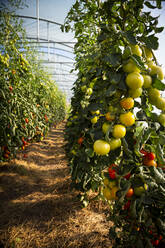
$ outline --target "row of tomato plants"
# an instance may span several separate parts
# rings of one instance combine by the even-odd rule
[[[164,244],[165,222],[164,223],[165,210],[165,161],[164,157],[165,147],[165,137],[164,133],[165,119],[165,100],[162,95],[165,88],[163,71],[153,52],[158,48],[158,41],[154,33],[159,33],[162,29],[156,27],[158,20],[150,16],[149,12],[142,12],[144,3],[151,8],[157,8],[144,1],[107,1],[103,3],[91,1],[85,2],[77,1],[69,13],[66,24],[67,30],[71,21],[75,22],[74,27],[78,41],[75,47],[78,73],[78,78],[74,86],[74,95],[71,102],[72,108],[65,131],[66,148],[72,179],[72,185],[81,192],[81,199],[86,207],[89,200],[90,191],[98,192],[96,197],[106,202],[111,207],[108,216],[114,225],[110,227],[109,236],[113,243],[113,248],[152,247]],[[153,31],[154,35],[150,35]]]
[[[25,32],[20,21],[12,16],[8,13],[1,13],[0,49],[0,128],[0,161],[4,161],[10,159],[15,156],[17,151],[20,149],[24,150],[25,146],[30,142],[42,139],[47,133],[51,124],[60,122],[65,118],[66,108],[66,102],[64,94],[58,89],[57,85],[46,71],[40,68],[40,65],[37,59],[37,55],[30,47],[25,37]]]

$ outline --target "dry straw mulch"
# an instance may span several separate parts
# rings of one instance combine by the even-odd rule
[[[108,238],[108,232],[110,223],[107,222],[105,213],[109,211],[106,205],[101,202],[92,202],[87,208],[83,208],[77,197],[78,192],[71,190],[70,186],[71,180],[63,146],[64,144],[63,131],[65,123],[61,123],[57,127],[53,127],[46,138],[43,141],[34,143],[27,146],[24,151],[19,153],[15,159],[9,163],[1,164],[0,167],[0,248],[93,248],[110,248],[111,244]]]

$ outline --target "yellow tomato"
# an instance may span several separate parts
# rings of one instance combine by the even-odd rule
[[[165,99],[161,97],[158,97],[156,100],[155,105],[157,108],[163,111],[165,111]]]
[[[112,187],[116,186],[116,181],[115,180],[109,181],[108,187],[109,186],[110,188],[114,188]]]
[[[95,115],[91,120],[92,125],[93,124],[97,123],[98,119],[97,115],[96,117]]]
[[[153,58],[153,56],[151,50],[146,47],[144,47],[147,60],[149,60]]]
[[[155,75],[156,74],[159,80],[163,80],[164,78],[164,74],[162,68],[159,66],[156,65],[151,67],[151,72],[150,73],[151,75]]]
[[[111,194],[112,200],[116,200],[117,198],[116,194],[119,189],[117,186],[114,186],[111,190]]]
[[[100,111],[98,110],[94,111],[92,111],[90,112],[94,115],[95,114],[99,115],[100,113]]]
[[[127,110],[133,108],[134,104],[134,102],[133,98],[129,97],[127,98],[123,98],[120,102],[121,107]]]
[[[142,88],[137,88],[136,90],[133,89],[129,89],[129,92],[128,92],[131,97],[133,98],[137,98],[141,96],[142,94]]]
[[[153,61],[148,61],[147,63],[149,69],[150,67],[150,70],[153,66],[157,66],[156,65]]]
[[[121,146],[121,139],[119,138],[115,138],[117,139],[112,138],[109,143],[112,151],[113,150],[114,150]]]
[[[102,125],[102,130],[105,135],[106,133],[110,127],[110,124],[106,122]]]
[[[140,69],[135,65],[133,61],[130,60],[127,64],[123,65],[123,71],[127,73],[138,72],[140,72]]]
[[[101,155],[105,155],[109,153],[110,151],[110,147],[109,143],[103,140],[96,140],[94,143],[93,147],[96,154]]]
[[[138,55],[138,56],[142,56],[142,52],[141,48],[137,45],[131,45],[130,43],[130,46],[132,53]]]
[[[108,178],[104,178],[103,182],[104,184],[104,185],[108,187],[109,185],[110,180]]]
[[[129,88],[134,89],[141,88],[143,86],[144,80],[142,75],[137,72],[131,72],[133,73],[129,73],[126,78],[126,83]]]
[[[143,88],[144,86],[144,88],[148,88],[151,87],[152,83],[152,79],[150,75],[142,75],[144,80]]]
[[[114,138],[123,138],[124,137],[126,133],[126,129],[125,126],[118,124],[116,125],[114,125],[112,134]]]
[[[160,91],[158,89],[150,87],[148,91],[148,95],[150,103],[154,105],[156,104],[158,98],[160,98]]]
[[[158,120],[160,124],[164,127],[165,127],[165,114],[161,114],[158,116]]]
[[[133,113],[129,112],[126,113],[122,114],[121,114],[119,118],[121,123],[126,126],[126,127],[131,126],[135,123],[135,117]]]
[[[111,195],[111,189],[110,189],[107,187],[106,186],[103,190],[103,196],[104,196],[106,200],[112,200]]]
[[[92,88],[88,88],[86,91],[87,94],[90,95],[94,92],[93,91]]]

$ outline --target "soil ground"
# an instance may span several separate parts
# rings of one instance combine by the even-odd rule
[[[64,145],[63,131],[65,123],[61,123],[56,127],[52,127],[47,137],[42,141],[30,144],[25,149],[17,155],[17,158],[8,163],[0,164],[0,248],[94,248],[110,248],[111,244],[108,238],[109,224],[106,219],[106,213],[109,211],[107,206],[103,203],[99,201],[90,203],[87,208],[83,208],[78,199],[78,192],[71,190],[70,185],[71,181],[67,164],[67,160],[65,156]]]

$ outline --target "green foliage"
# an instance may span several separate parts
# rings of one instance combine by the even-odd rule
[[[0,93],[0,161],[12,158],[19,149],[24,149],[24,146],[30,141],[43,139],[44,135],[48,132],[49,128],[53,123],[57,123],[61,121],[65,118],[65,97],[59,90],[55,83],[47,73],[41,69],[37,61],[35,53],[31,51],[25,38],[25,33],[20,22],[9,13],[10,12],[0,12]]]

